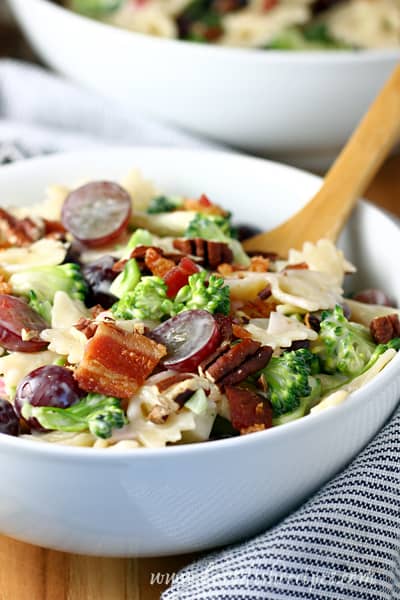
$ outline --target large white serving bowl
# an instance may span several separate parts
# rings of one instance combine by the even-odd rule
[[[394,66],[400,59],[400,50],[311,52],[264,51],[227,48],[156,38],[118,29],[75,14],[46,0],[9,0],[17,18],[35,48],[47,63],[63,74],[118,101],[120,105],[133,112],[140,110],[192,131],[244,150],[293,163],[316,167],[326,165],[345,141]]]
[[[0,435],[0,532],[31,543],[66,551],[102,555],[162,555],[200,550],[231,542],[260,531],[291,510],[346,464],[374,435],[392,412],[400,396],[400,356],[394,359],[379,376],[340,406],[274,429],[227,440],[160,449],[144,449],[124,451],[68,448]],[[31,160],[0,169],[0,204],[27,204],[42,200],[44,188],[52,182],[69,184],[89,178],[120,178],[136,165],[165,192],[195,195],[205,192],[213,199],[230,208],[240,221],[250,222],[266,228],[273,226],[299,208],[319,187],[321,179],[292,168],[257,159],[222,153],[177,150],[132,148],[69,154]],[[393,297],[400,301],[398,259],[399,229],[384,213],[365,203],[360,203],[341,241],[346,253],[360,268],[354,286],[369,284],[383,288]]]

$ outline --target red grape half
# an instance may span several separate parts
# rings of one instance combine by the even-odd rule
[[[215,351],[221,341],[221,337],[218,325],[213,315],[207,311],[203,310],[190,310],[181,313],[163,323],[152,331],[152,338],[166,346],[168,352],[166,357],[163,361],[164,366],[177,371],[190,372],[195,371],[199,364],[209,355]]]
[[[43,320],[41,316],[37,313],[22,299],[9,295],[4,294],[0,296],[0,345],[10,351],[29,352],[34,352],[42,350],[47,347],[48,343],[40,339],[39,335],[41,331],[48,327],[47,323]],[[23,339],[23,329],[33,337],[27,336],[31,339]]]
[[[89,183],[71,192],[64,201],[62,212],[62,222],[65,228],[79,241],[89,247],[95,247],[102,246],[118,238],[128,226],[132,208],[131,198],[127,191],[116,183],[103,181]]]

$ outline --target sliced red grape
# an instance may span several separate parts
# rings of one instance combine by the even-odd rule
[[[100,181],[87,184],[71,192],[65,200],[62,211],[62,222],[65,228],[78,240],[87,246],[94,247],[101,246],[112,241],[120,236],[128,225],[131,213],[132,202],[129,193],[115,182]]]
[[[382,305],[390,307],[395,306],[392,300],[382,291],[378,289],[366,289],[361,291],[354,295],[354,300],[358,301],[363,303],[370,304]]]
[[[220,342],[221,337],[218,325],[212,314],[204,310],[190,310],[182,313],[168,320],[156,328],[152,332],[152,338],[166,346],[168,352],[166,357],[163,361],[164,366],[179,371],[184,371],[188,372],[195,371],[198,365],[209,355],[216,349]]]
[[[82,393],[78,385],[73,376],[72,371],[64,367],[53,365],[39,367],[27,375],[20,383],[17,389],[15,399],[15,408],[19,416],[22,416],[22,409],[25,404],[29,404],[33,406],[45,406],[57,408],[67,408],[76,403],[81,399]],[[39,431],[43,431],[43,429],[36,419],[28,419],[28,426]]]
[[[9,295],[4,294],[0,296],[0,345],[10,351],[29,352],[34,352],[39,351],[47,347],[47,342],[40,339],[39,335],[42,330],[48,327],[47,323],[22,299]],[[23,339],[23,330],[28,334],[28,339]]]

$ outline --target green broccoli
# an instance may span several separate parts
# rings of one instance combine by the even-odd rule
[[[236,232],[232,229],[229,217],[216,216],[197,213],[190,223],[185,232],[184,237],[189,238],[200,238],[213,241],[217,241],[227,243],[232,251],[235,263],[244,266],[250,265],[250,259],[244,251],[239,241],[234,238]]]
[[[215,275],[210,275],[207,282],[207,272],[203,271],[189,276],[189,283],[180,289],[175,297],[174,310],[175,314],[186,310],[203,309],[213,313],[229,314],[230,308],[230,291],[228,286],[224,285],[224,279]]]
[[[141,273],[137,261],[134,259],[129,259],[126,263],[123,270],[116,278],[112,283],[110,287],[110,293],[117,297],[117,298],[121,298],[124,294],[133,290],[139,282],[141,277]]]
[[[100,18],[118,9],[122,5],[122,0],[71,0],[71,6],[73,10],[80,13],[88,16]]]
[[[29,270],[18,272],[12,275],[9,281],[15,294],[27,297],[33,308],[49,321],[51,306],[53,302],[56,291],[65,291],[72,299],[84,300],[87,291],[87,287],[78,265],[74,263],[68,263],[56,266],[31,267]]]
[[[147,209],[147,214],[156,214],[166,212],[172,212],[177,209],[181,207],[183,203],[183,198],[176,196],[159,196],[152,199]]]
[[[331,311],[323,311],[318,342],[313,346],[313,352],[317,354],[319,358],[324,372],[331,374],[338,372],[350,377],[358,376],[364,369],[371,357],[376,347],[367,328],[359,324],[348,321],[344,315],[342,307],[338,305]]]
[[[71,432],[81,432],[88,430],[95,436],[101,438],[106,439],[112,436],[112,430],[115,428],[121,428],[128,423],[126,416],[121,406],[120,400],[114,397],[108,397],[100,394],[90,393],[79,402],[65,409],[43,406],[33,406],[27,403],[23,406],[22,414],[25,419],[35,418],[44,429]]]
[[[302,417],[311,402],[315,402],[320,392],[320,386],[316,378],[311,375],[315,366],[313,354],[307,349],[302,348],[298,350],[284,353],[277,357],[273,357],[265,368],[261,372],[267,385],[268,397],[272,405],[275,423],[279,424],[284,421],[281,417],[285,414],[289,419]]]
[[[140,319],[159,320],[166,316],[173,314],[173,310],[174,302],[167,297],[167,286],[161,277],[154,276],[146,276],[141,279],[133,291],[126,292],[119,301],[113,305],[112,310],[114,316],[118,319]]]
[[[50,324],[51,322],[52,303],[50,301],[46,300],[41,301],[33,290],[30,290],[27,295],[28,303],[46,322]]]
[[[145,229],[141,229],[139,228],[132,234],[128,241],[127,250],[132,250],[138,246],[151,246],[153,242],[153,234]]]

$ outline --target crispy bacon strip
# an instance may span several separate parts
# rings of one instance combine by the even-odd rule
[[[100,323],[94,335],[87,344],[84,357],[74,375],[82,389],[114,396],[124,399],[130,398],[152,372],[167,351],[165,347],[142,335],[135,333],[129,333],[121,330],[112,324]]]
[[[153,275],[161,277],[161,278],[172,269],[175,267],[175,262],[169,259],[163,257],[162,253],[153,248],[147,248],[145,255],[145,264],[150,271],[151,271]]]
[[[272,427],[272,408],[269,402],[265,400],[254,391],[243,388],[231,386],[227,386],[225,390],[228,400],[230,409],[232,426],[243,434],[266,429]]]

